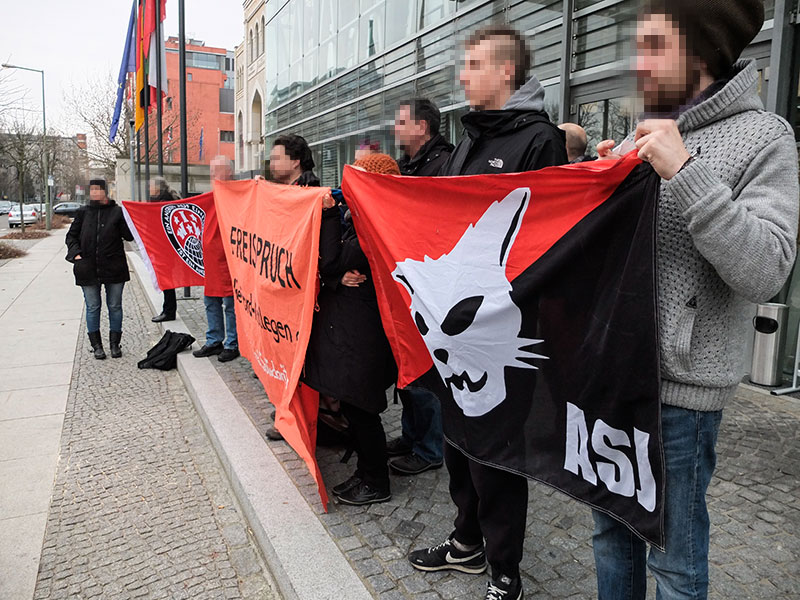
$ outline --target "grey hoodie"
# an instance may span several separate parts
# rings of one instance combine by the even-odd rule
[[[503,110],[544,111],[544,105],[545,93],[544,89],[536,76],[532,76],[529,80],[512,95],[503,106]]]
[[[741,61],[735,65],[733,78],[717,93],[683,113],[676,121],[688,151],[696,158],[669,181],[663,182],[659,202],[657,264],[658,268],[659,323],[662,381],[661,396],[663,403],[701,411],[721,410],[745,373],[744,355],[754,303],[766,301],[777,293],[788,278],[795,260],[799,202],[797,149],[791,126],[778,116],[765,111],[757,93],[757,72],[753,61]]]

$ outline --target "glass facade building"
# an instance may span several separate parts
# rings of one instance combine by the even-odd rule
[[[510,23],[528,36],[533,53],[533,71],[546,89],[546,109],[555,122],[574,121],[586,128],[592,146],[603,138],[619,139],[630,131],[637,111],[630,80],[624,76],[631,47],[632,20],[639,2],[626,0],[266,0],[265,7],[266,80],[265,147],[269,149],[274,138],[283,133],[303,134],[313,148],[322,180],[325,185],[337,185],[343,165],[352,160],[360,139],[379,141],[383,150],[394,153],[390,128],[398,102],[418,95],[436,101],[443,114],[443,134],[454,142],[462,131],[458,120],[467,107],[456,77],[463,38],[476,27],[492,22]],[[762,96],[767,103],[776,5],[786,14],[794,0],[767,0],[767,22],[745,54],[758,60],[762,72]]]

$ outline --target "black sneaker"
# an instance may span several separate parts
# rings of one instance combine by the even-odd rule
[[[339,501],[344,504],[360,506],[370,504],[385,502],[391,499],[391,494],[388,490],[382,491],[373,488],[363,481],[359,481],[356,485],[338,496]]]
[[[239,357],[240,355],[238,348],[225,348],[219,353],[218,360],[220,362],[227,362],[235,359]]]
[[[395,471],[401,474],[408,475],[413,475],[421,473],[428,470],[441,468],[443,462],[430,462],[415,454],[415,452],[405,456],[396,457],[388,461],[389,466]]]
[[[158,315],[151,318],[152,322],[156,323],[176,320],[176,316],[173,314],[168,314],[163,312]]]
[[[387,453],[390,457],[407,455],[412,453],[412,447],[402,436],[393,439],[387,442],[386,447]]]
[[[284,440],[283,435],[274,427],[270,427],[266,430],[265,435],[269,440],[276,441],[280,441]]]
[[[452,535],[445,542],[432,547],[411,552],[408,557],[413,567],[419,570],[426,571],[454,570],[472,574],[479,574],[485,572],[487,564],[483,543],[477,548],[465,551],[460,550],[453,544],[454,539]]]
[[[219,342],[212,345],[206,344],[199,349],[192,352],[193,356],[201,358],[221,354],[223,351],[223,344]]]
[[[356,473],[349,478],[343,482],[331,488],[332,494],[339,496],[347,492],[355,487],[362,482],[361,476]]]
[[[522,600],[523,596],[523,592],[520,578],[513,579],[503,575],[498,578],[488,582],[487,590],[485,600]]]

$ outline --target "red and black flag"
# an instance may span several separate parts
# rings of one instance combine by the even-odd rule
[[[342,187],[374,277],[384,325],[399,367],[401,388],[415,381],[436,387],[442,400],[445,435],[450,444],[475,459],[546,483],[621,520],[645,540],[663,548],[663,462],[661,444],[654,248],[656,203],[659,178],[633,155],[619,161],[599,161],[526,173],[433,178],[414,178],[369,174],[347,167]]]

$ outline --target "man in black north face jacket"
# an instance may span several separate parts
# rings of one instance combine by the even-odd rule
[[[473,33],[465,44],[465,57],[460,77],[468,102],[473,110],[462,118],[467,135],[458,145],[439,175],[463,175],[520,172],[568,163],[564,134],[549,119],[544,110],[544,90],[536,77],[527,78],[530,62],[529,48],[520,33],[506,26],[488,26]],[[458,510],[453,533],[442,544],[410,553],[409,560],[415,568],[425,571],[451,569],[469,573],[481,573],[491,566],[491,579],[488,584],[486,599],[501,600],[519,600],[523,595],[519,567],[523,553],[528,496],[528,482],[524,477],[477,462],[449,443],[445,443],[444,458],[450,477],[450,494]],[[444,434],[447,439],[448,421],[444,418]]]

